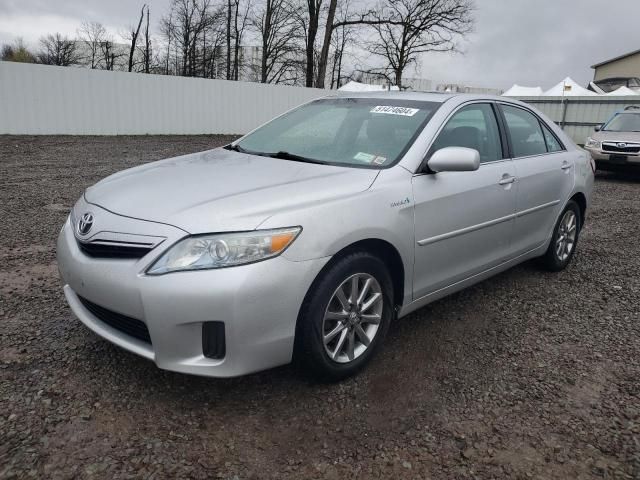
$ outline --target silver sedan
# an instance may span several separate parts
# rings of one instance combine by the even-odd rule
[[[59,236],[57,254],[66,297],[75,315],[90,329],[111,342],[151,360],[162,369],[215,377],[237,376],[299,360],[313,372],[330,379],[341,379],[363,368],[381,346],[390,323],[435,300],[534,257],[549,270],[563,270],[572,259],[590,202],[594,176],[588,153],[580,149],[554,124],[527,104],[496,97],[410,93],[385,93],[327,97],[299,106],[225,147],[148,164],[112,175],[87,189],[74,207]]]

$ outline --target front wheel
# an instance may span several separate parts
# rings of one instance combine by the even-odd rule
[[[351,253],[340,259],[326,270],[312,286],[304,303],[299,320],[298,332],[299,348],[297,353],[309,369],[325,379],[338,380],[352,375],[369,362],[382,342],[393,314],[393,297],[392,282],[385,264],[377,257],[366,252]]]
[[[581,219],[581,214],[580,209],[575,201],[570,200],[557,221],[551,241],[546,253],[541,259],[542,265],[547,269],[551,271],[561,271],[567,267],[574,255],[580,233]]]

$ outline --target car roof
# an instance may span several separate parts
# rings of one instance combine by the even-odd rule
[[[425,92],[403,91],[384,91],[362,92],[349,92],[339,91],[323,98],[355,98],[378,99],[401,100],[430,102],[443,103],[450,99],[456,98],[468,101],[473,100],[511,101],[512,99],[491,95],[441,92]]]

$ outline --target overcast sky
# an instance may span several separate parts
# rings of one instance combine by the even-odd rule
[[[637,27],[640,16],[640,0],[615,0],[608,2],[601,0],[477,0],[475,32],[467,37],[461,46],[464,54],[430,54],[422,57],[416,76],[432,79],[436,83],[462,83],[475,86],[507,88],[515,83],[528,86],[542,86],[545,90],[569,75],[585,86],[593,77],[592,64],[640,48],[640,35]],[[102,22],[113,34],[121,33],[136,20],[142,1],[130,0],[0,0],[0,43],[9,42],[19,35],[34,46],[41,35],[57,31],[72,37],[83,20]],[[168,9],[169,0],[145,0],[151,7],[151,14],[155,21]]]

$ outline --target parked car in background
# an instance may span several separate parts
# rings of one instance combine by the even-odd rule
[[[285,364],[297,358],[323,377],[339,379],[357,372],[379,351],[390,322],[436,300],[534,257],[553,272],[565,269],[573,257],[590,200],[594,177],[588,153],[578,147],[552,122],[524,103],[499,97],[467,95],[386,92],[338,95],[317,100],[288,112],[225,147],[144,165],[112,175],[89,188],[75,205],[58,238],[57,256],[66,298],[76,316],[95,333],[170,370],[216,377],[236,376]]]
[[[612,118],[602,126],[595,127],[595,132],[587,139],[585,146],[596,163],[597,168],[602,170],[613,169],[623,166],[640,166],[640,107],[632,106],[614,114]]]

